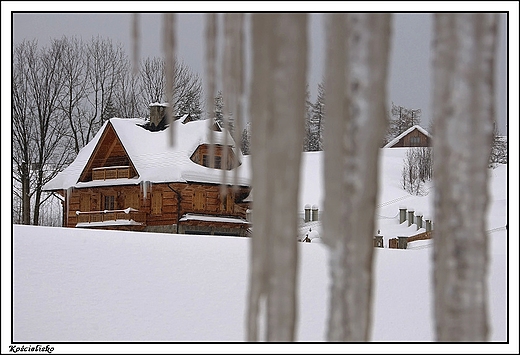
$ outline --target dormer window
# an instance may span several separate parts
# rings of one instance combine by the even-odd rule
[[[227,146],[227,163],[225,168],[223,162],[224,146],[220,145],[214,145],[214,156],[213,167],[211,166],[210,155],[210,145],[204,144],[198,147],[192,155],[190,159],[195,163],[209,168],[222,169],[230,170],[240,165],[240,162],[236,162],[235,154],[231,146]]]

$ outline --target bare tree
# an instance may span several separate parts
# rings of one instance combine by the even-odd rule
[[[30,166],[35,154],[35,146],[33,138],[32,108],[29,96],[28,61],[28,57],[36,55],[37,42],[23,42],[14,48],[13,65],[12,95],[13,101],[12,109],[13,151],[13,199],[21,206],[19,215],[13,210],[13,216],[15,220],[23,224],[30,224],[31,218],[31,205],[30,201],[31,191],[31,173]]]
[[[57,174],[70,160],[70,141],[67,137],[68,122],[63,116],[60,107],[60,100],[64,86],[63,79],[62,57],[65,46],[65,40],[54,40],[49,47],[39,51],[36,42],[24,42],[15,49],[15,62],[13,74],[13,125],[14,139],[16,147],[14,160],[18,168],[18,180],[21,184],[22,208],[22,223],[29,224],[28,214],[32,202],[33,208],[32,224],[39,225],[40,206],[49,197],[42,194],[42,186]]]
[[[488,204],[488,165],[493,132],[494,102],[494,59],[497,36],[498,13],[456,14],[434,14],[433,102],[435,126],[434,156],[435,210],[436,225],[434,249],[434,299],[436,336],[438,341],[487,341],[489,337],[488,296],[487,286],[488,270],[488,241],[486,233],[486,212]]]
[[[174,115],[179,115],[189,113],[196,119],[200,119],[202,115],[202,83],[200,77],[192,72],[190,68],[183,64],[176,61],[175,67],[173,71],[173,75],[175,79],[173,91],[173,102],[171,103]],[[142,101],[150,103],[157,102],[164,102],[166,99],[165,92],[166,78],[165,63],[162,58],[153,57],[145,59],[141,64],[140,77],[141,75],[141,85]]]
[[[111,40],[95,37],[87,45],[86,51],[87,59],[87,78],[90,90],[87,101],[87,123],[86,142],[88,142],[106,120],[112,117],[104,117],[103,113],[108,102],[112,100],[116,92],[119,88],[125,66],[126,56],[120,44],[114,45]]]
[[[421,109],[412,109],[399,105],[395,105],[392,101],[392,106],[390,112],[387,132],[385,137],[384,144],[388,143],[390,141],[409,128],[415,125],[419,124],[422,111]]]
[[[146,101],[145,103],[140,87],[141,79],[138,72],[134,74],[133,64],[126,60],[123,64],[123,70],[120,83],[119,90],[117,90],[113,98],[115,107],[117,107],[119,116],[128,118],[145,117],[148,113],[148,105],[155,101]]]
[[[324,170],[325,182],[324,241],[330,249],[330,269],[331,281],[327,337],[329,341],[368,341],[371,320],[373,235],[375,228],[375,210],[376,206],[379,144],[383,137],[385,129],[385,104],[391,28],[391,14],[330,14],[327,19],[326,98],[327,102],[325,134],[325,153]]]
[[[68,39],[63,37],[63,52],[61,58],[61,65],[63,73],[62,82],[63,80],[63,94],[59,102],[61,110],[69,123],[71,133],[74,145],[76,155],[82,147],[87,144],[90,137],[85,135],[88,131],[87,125],[88,120],[83,109],[84,102],[89,94],[89,88],[87,78],[87,63],[86,54],[83,49],[83,42],[75,38]]]
[[[432,149],[429,147],[420,147],[416,148],[411,148],[407,150],[405,157],[403,160],[402,177],[402,181],[401,179],[403,189],[413,195],[424,195],[428,192],[424,188],[424,183],[431,180],[433,173]]]

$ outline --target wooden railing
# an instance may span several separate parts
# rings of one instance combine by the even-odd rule
[[[122,178],[130,178],[130,166],[113,166],[111,167],[101,167],[92,169],[92,180],[102,180]]]
[[[76,215],[78,216],[78,223],[85,223],[100,222],[120,220],[132,220],[139,223],[146,224],[146,213],[130,208],[123,210],[115,210],[93,211],[86,212],[76,211]]]

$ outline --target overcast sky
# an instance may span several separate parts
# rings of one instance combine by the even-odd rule
[[[393,34],[391,48],[390,76],[388,88],[389,102],[409,108],[422,110],[422,125],[427,129],[432,116],[430,85],[431,63],[430,49],[431,45],[433,16],[428,13],[400,13],[393,16]],[[93,36],[101,36],[123,44],[127,53],[131,53],[131,13],[14,13],[13,18],[12,37],[14,46],[24,39],[37,39],[41,45],[47,45],[51,39],[76,36],[88,40]],[[204,78],[204,44],[203,40],[204,26],[204,13],[182,13],[177,16],[178,55],[192,70]],[[317,85],[322,80],[324,53],[324,39],[325,33],[323,20],[324,14],[312,13],[310,17],[309,28],[310,51],[309,88],[311,92],[311,100],[315,98]],[[497,119],[500,132],[506,134],[506,48],[506,15],[502,14],[499,29],[500,39],[496,54]],[[161,38],[162,18],[158,13],[141,13],[140,18],[140,57],[162,56]]]

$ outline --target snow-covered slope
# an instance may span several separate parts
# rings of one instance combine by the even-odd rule
[[[189,341],[240,342],[245,340],[245,315],[247,300],[250,239],[246,238],[72,229],[14,225],[13,231],[13,341],[27,343],[122,341]],[[432,317],[432,240],[409,243],[409,250],[377,248],[375,254],[372,340],[376,342],[434,342],[434,325]],[[508,340],[507,257],[507,166],[500,166],[490,172],[490,206],[488,214],[488,232],[490,243],[490,259],[488,281],[491,340],[502,342]],[[299,311],[297,333],[297,341],[325,341],[328,309],[328,250],[324,243],[299,243],[300,261]],[[400,227],[396,218],[400,204],[431,214],[432,193],[419,197],[407,195],[399,186],[403,153],[400,149],[384,149],[381,162],[381,184],[378,215],[379,227],[385,232]],[[302,196],[303,204],[320,204],[321,190],[318,185],[309,196]],[[311,159],[320,159],[319,153],[308,153],[305,164],[312,171],[318,171]]]

